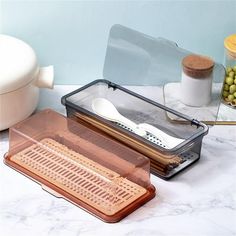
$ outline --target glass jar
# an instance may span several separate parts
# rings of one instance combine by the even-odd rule
[[[234,34],[229,36],[224,40],[225,54],[224,64],[226,68],[226,74],[223,87],[222,97],[225,103],[233,107],[236,107],[236,34]]]
[[[212,81],[213,77],[212,73],[214,65],[214,61],[208,57],[192,54],[194,55],[189,55],[185,57],[182,61],[182,75],[180,95],[180,101],[187,105],[199,107],[209,104],[211,100],[212,90]]]

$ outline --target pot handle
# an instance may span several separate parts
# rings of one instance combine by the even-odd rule
[[[39,70],[39,72],[38,77],[36,82],[36,86],[40,88],[48,88],[52,89],[53,88],[54,72],[54,67],[51,65],[46,67],[41,67]]]

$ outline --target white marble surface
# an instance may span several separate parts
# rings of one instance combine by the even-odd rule
[[[222,83],[214,83],[212,89],[212,99],[210,103],[208,105],[200,107],[194,107],[188,106],[184,104],[180,101],[180,91],[181,93],[180,87],[180,83],[176,83],[172,82],[174,83],[169,83],[164,86],[165,105],[180,112],[188,115],[189,116],[204,122],[208,121],[209,122],[213,122],[216,120],[220,122],[221,121],[231,121],[236,122],[236,109],[234,109],[222,103],[220,103],[219,99],[219,95],[222,87]],[[175,120],[176,116],[169,114],[168,113],[169,118]]]
[[[168,182],[151,175],[152,182],[157,189],[157,197],[152,200],[120,222],[115,224],[108,224],[101,221],[68,202],[62,199],[58,199],[42,190],[39,185],[13,170],[0,162],[0,236],[73,236],[81,235],[85,236],[90,235],[125,235],[182,236],[196,235],[197,236],[227,236],[236,235],[236,183],[235,179],[236,167],[236,126],[215,126],[210,129],[209,134],[203,139],[202,155],[200,161]],[[73,90],[75,86],[59,86],[53,91],[43,90],[39,108],[50,107],[60,112],[65,112],[64,107],[60,105],[60,99],[61,95]],[[0,157],[8,150],[8,132],[0,132]],[[157,98],[155,92],[152,98]]]

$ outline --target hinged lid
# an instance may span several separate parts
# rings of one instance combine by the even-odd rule
[[[120,25],[114,25],[110,31],[103,73],[104,78],[119,84],[124,80],[123,84],[128,85],[148,85],[162,87],[157,92],[162,91],[162,100],[155,101],[198,120],[208,123],[214,123],[217,117],[220,103],[220,96],[225,73],[223,65],[215,63],[213,71],[213,89],[212,100],[209,105],[202,107],[192,107],[182,104],[179,100],[180,86],[182,67],[181,63],[184,57],[193,53],[178,47],[176,43],[170,41],[162,38],[153,38],[144,34]],[[175,121],[176,117],[172,117],[167,114],[167,117],[174,121]]]
[[[26,85],[32,80],[33,80],[38,72],[38,68],[36,56],[34,51],[29,45],[22,41],[13,37],[1,34],[0,37],[0,94],[7,93],[13,91]]]

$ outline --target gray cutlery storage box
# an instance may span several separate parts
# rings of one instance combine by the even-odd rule
[[[194,117],[189,116],[171,108],[165,105],[165,95],[160,93],[161,101],[155,101],[121,86],[116,83],[122,77],[123,81],[127,81],[126,85],[133,85],[140,83],[144,85],[143,90],[148,85],[158,85],[163,88],[165,84],[175,81],[180,81],[181,65],[182,58],[191,53],[180,48],[176,44],[164,39],[155,39],[143,34],[119,25],[114,25],[110,32],[103,73],[104,79],[94,81],[62,97],[62,103],[66,108],[68,117],[100,133],[104,134],[109,138],[117,140],[121,143],[143,154],[149,158],[151,162],[151,172],[156,175],[164,179],[169,179],[195,162],[200,158],[203,137],[208,133],[208,126]],[[92,107],[93,101],[98,98],[104,98],[111,102],[115,107],[119,113],[137,124],[146,123],[160,130],[171,137],[182,140],[179,144],[168,149],[161,139],[148,132],[144,137],[137,134],[131,129],[119,123],[104,118],[97,114]],[[216,64],[214,70],[215,79],[218,80],[224,75],[224,68],[221,64]],[[213,123],[217,115],[218,109],[212,119]],[[164,89],[159,89],[158,92],[164,93]],[[172,70],[167,69],[168,66]],[[169,119],[175,117],[176,119]]]

